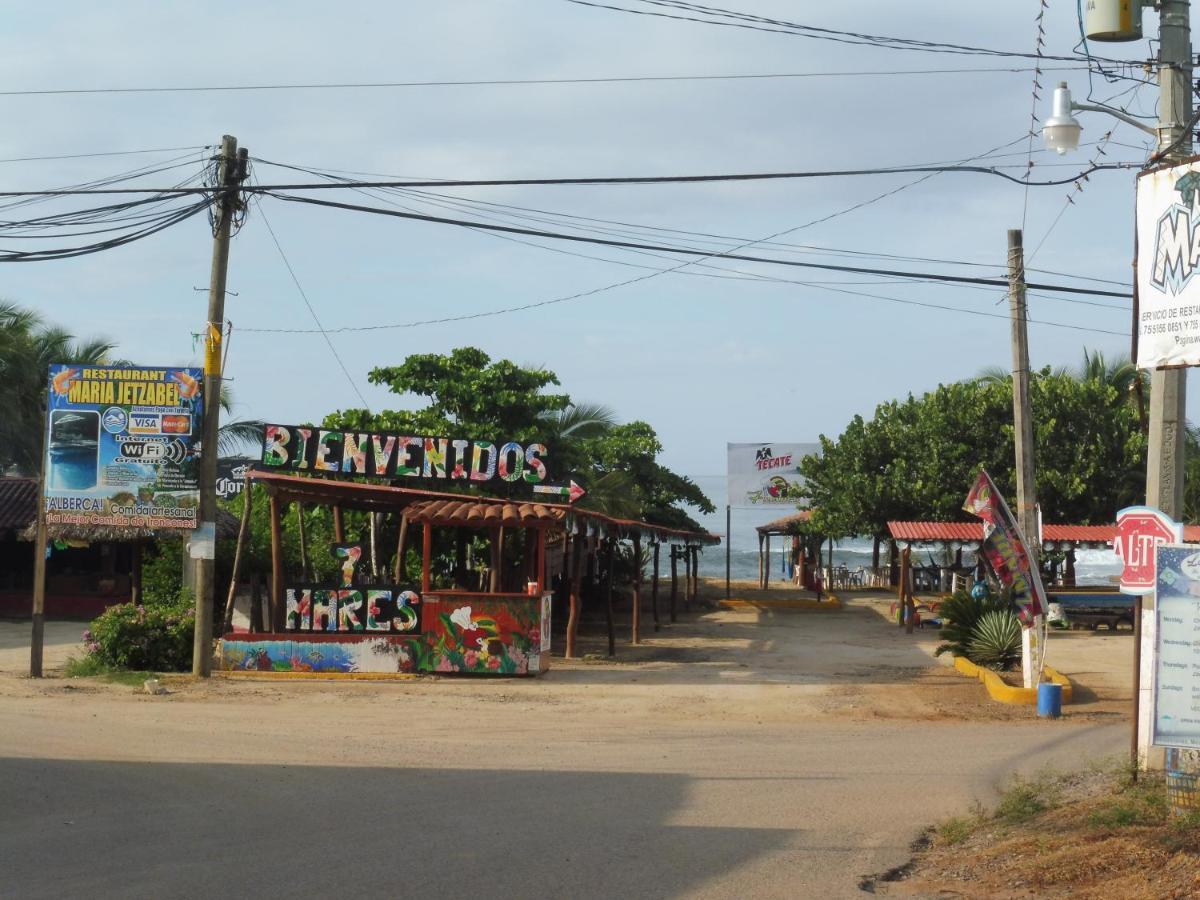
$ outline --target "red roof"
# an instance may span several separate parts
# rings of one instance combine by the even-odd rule
[[[0,477],[0,534],[9,531],[22,531],[34,522],[37,514],[37,500],[38,486],[36,480],[30,478]]]
[[[972,542],[982,540],[982,521],[968,522],[888,522],[889,532],[894,540],[931,542],[940,541]],[[1043,527],[1043,540],[1049,542],[1060,542],[1098,544],[1111,544],[1116,532],[1116,525],[1075,525],[1045,523]],[[1185,525],[1185,541],[1200,543],[1200,525]]]

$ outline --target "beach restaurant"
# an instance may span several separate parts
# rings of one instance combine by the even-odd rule
[[[659,547],[670,546],[672,610],[676,591],[676,557],[689,558],[686,595],[690,600],[696,589],[694,558],[701,547],[719,543],[719,536],[620,519],[569,505],[440,492],[253,470],[246,472],[245,502],[226,605],[225,626],[218,648],[218,668],[228,671],[371,674],[407,672],[536,675],[549,669],[555,580],[567,615],[564,656],[575,657],[582,606],[583,571],[603,569],[609,653],[614,653],[613,574],[618,544],[628,541],[637,564],[633,567],[631,643],[639,643],[642,581],[641,548],[646,544],[653,552],[652,609],[658,620]],[[269,505],[271,571],[267,631],[233,632],[231,625],[256,485],[264,489]],[[333,512],[334,552],[341,566],[337,583],[315,583],[286,571],[281,524],[290,504],[327,507]],[[486,537],[490,553],[486,584],[471,585],[434,570],[434,529],[452,529],[459,548],[474,532]],[[349,540],[344,526],[347,511],[398,517],[398,539],[387,575],[364,573],[362,543]],[[419,546],[420,572],[407,571],[408,548]]]

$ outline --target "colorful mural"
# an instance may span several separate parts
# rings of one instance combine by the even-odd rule
[[[289,626],[294,616],[302,631],[283,634],[259,634],[227,637],[220,642],[219,665],[222,670],[333,673],[452,673],[519,676],[539,674],[549,668],[551,595],[430,593],[416,606],[411,602],[400,608],[408,611],[405,623],[414,634],[371,633],[378,625],[380,610],[371,605],[370,594],[383,593],[372,589],[299,591],[310,595],[305,609],[302,596],[292,608],[293,590],[289,590]],[[357,617],[354,608],[343,618],[341,594],[353,594],[367,604],[365,616]]]

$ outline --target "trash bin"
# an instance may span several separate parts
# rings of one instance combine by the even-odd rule
[[[1044,682],[1038,685],[1037,706],[1037,713],[1039,717],[1057,718],[1061,715],[1062,695],[1062,686],[1054,683]]]

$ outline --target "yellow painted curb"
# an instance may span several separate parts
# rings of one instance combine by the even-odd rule
[[[976,665],[965,658],[956,656],[954,660],[954,667],[964,675],[977,678],[983,682],[990,697],[999,702],[1016,705],[1037,705],[1037,690],[1011,686],[1005,683],[996,672]],[[1062,686],[1062,700],[1064,704],[1072,702],[1073,686],[1069,678],[1048,665],[1043,668],[1045,680]]]
[[[299,679],[322,680],[400,681],[418,679],[420,675],[413,673],[363,673],[287,671],[240,670],[214,670],[213,675],[252,680],[295,680]]]
[[[782,599],[774,600],[770,599],[754,600],[739,598],[721,599],[717,605],[730,609],[749,608],[769,609],[773,608],[790,609],[804,609],[821,610],[842,609],[842,603],[836,596],[830,595],[824,600],[820,601],[809,599]]]

